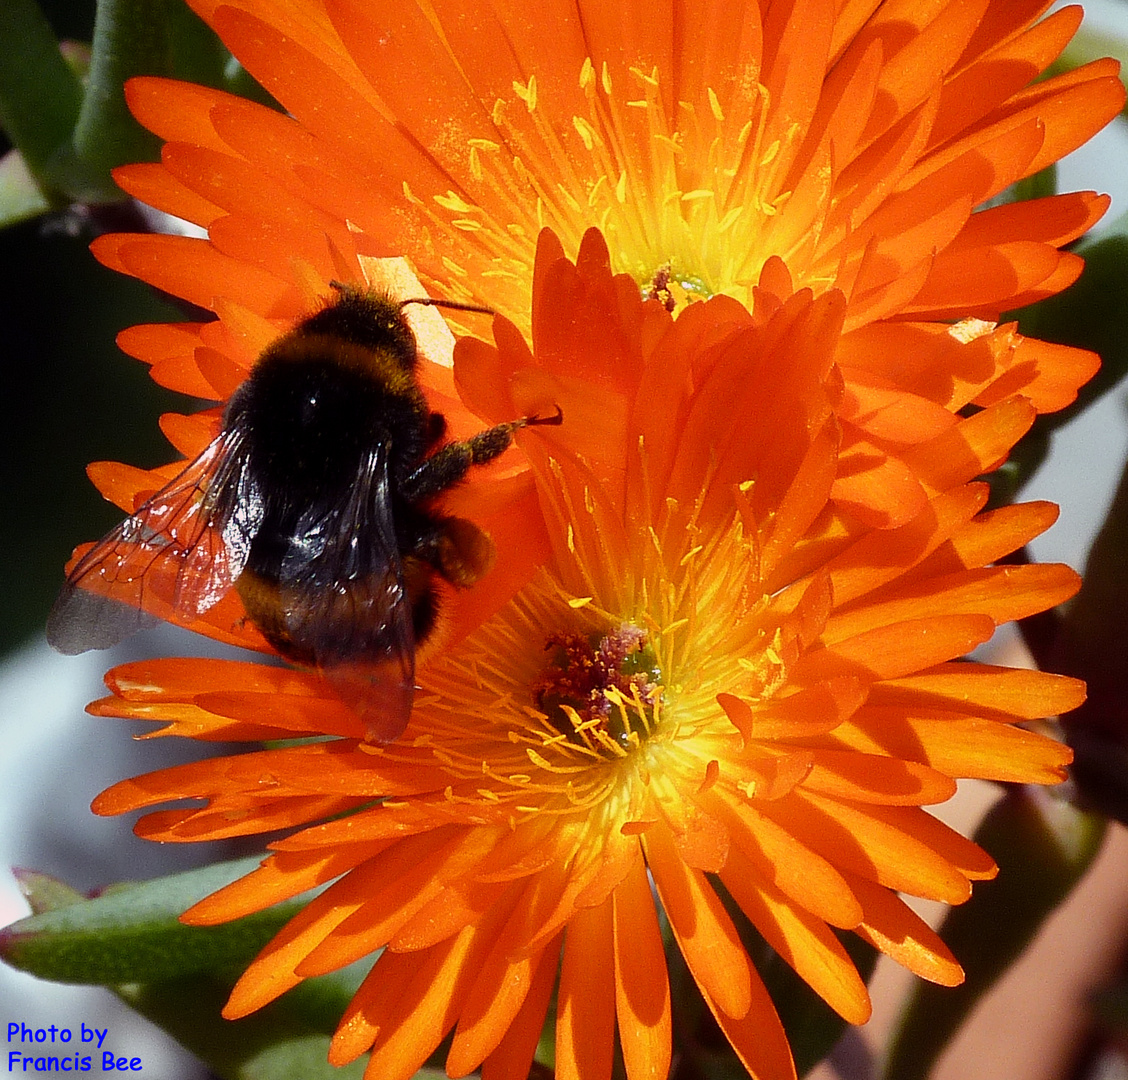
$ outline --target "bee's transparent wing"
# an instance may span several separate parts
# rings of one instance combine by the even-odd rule
[[[47,640],[65,655],[106,648],[174,613],[192,619],[216,603],[240,575],[263,514],[262,500],[246,469],[245,433],[237,427],[223,432],[195,459],[77,561],[52,608],[47,621]]]

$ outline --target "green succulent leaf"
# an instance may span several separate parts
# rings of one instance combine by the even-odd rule
[[[1085,26],[1076,33],[1057,62],[1053,66],[1052,71],[1067,71],[1110,56],[1120,62],[1122,81],[1128,66],[1128,40],[1124,36],[1101,29],[1095,29]],[[1122,111],[1122,115],[1128,113],[1128,106]]]
[[[225,1080],[360,1080],[364,1060],[340,1069],[327,1064],[330,1037],[372,962],[371,957],[330,975],[306,980],[267,1007],[239,1020],[226,1020],[220,1015],[234,984],[248,962],[309,897],[300,898],[216,928],[187,927],[178,922],[179,914],[197,901],[257,867],[258,857],[223,863],[149,882],[114,885],[95,898],[85,898],[49,876],[29,871],[16,872],[35,914],[0,931],[0,956],[11,965],[45,979],[107,985],[129,1006],[169,1033]]]
[[[1055,652],[1050,659],[1054,669],[1086,680],[1088,684],[1088,699],[1080,709],[1065,719],[1067,728],[1086,728],[1122,738],[1128,718],[1128,629],[1124,617],[1128,596],[1128,494],[1128,469],[1126,465],[1108,513],[1087,556],[1084,581],[1081,590],[1068,606]]]
[[[82,894],[65,883],[47,874],[37,871],[14,868],[12,872],[20,890],[35,915],[57,910],[82,902],[85,898]]]
[[[0,52],[0,125],[13,145],[18,149],[28,174],[34,178],[46,201],[51,201],[47,193],[59,186],[58,170],[60,158],[69,147],[71,133],[79,115],[83,94],[78,77],[64,59],[53,31],[34,0],[5,0],[0,6],[0,39],[4,44]]]
[[[1040,415],[1029,433],[1019,442],[1006,464],[990,476],[993,505],[1011,502],[1050,452],[1052,433],[1118,385],[1128,371],[1128,221],[1122,220],[1113,226],[1113,232],[1099,239],[1082,241],[1074,250],[1086,260],[1081,276],[1069,289],[1013,314],[1003,315],[1001,322],[1016,320],[1022,335],[1098,352],[1102,365],[1095,377],[1082,387],[1075,402],[1062,411]]]
[[[1019,329],[1023,334],[1091,350],[1100,355],[1102,363],[1098,374],[1081,389],[1076,402],[1067,409],[1045,416],[1046,426],[1051,430],[1067,422],[1119,383],[1128,372],[1128,221],[1121,219],[1112,228],[1113,232],[1098,239],[1082,241],[1074,250],[1085,259],[1085,266],[1078,280],[1067,290],[1025,309],[1018,315]]]
[[[1080,802],[1122,822],[1128,821],[1128,659],[1128,629],[1124,617],[1128,592],[1128,472],[1126,465],[1106,518],[1087,556],[1083,586],[1065,610],[1047,664],[1054,670],[1086,680],[1088,697],[1081,707],[1061,719],[1075,756],[1071,775],[1078,789]]]
[[[80,201],[103,201],[123,197],[110,176],[111,169],[126,162],[155,160],[160,153],[157,138],[143,129],[131,115],[125,101],[124,84],[131,76],[145,74],[172,74],[172,53],[168,22],[168,0],[100,0],[97,7],[90,70],[82,108],[72,135],[77,168],[70,178],[69,193]]]
[[[1112,1033],[1121,1043],[1128,1037],[1128,984],[1121,982],[1114,986],[1099,992],[1092,1000],[1093,1010],[1100,1023]]]
[[[180,914],[197,901],[257,867],[261,859],[252,857],[145,882],[113,886],[94,898],[40,912],[0,930],[0,956],[13,967],[52,981],[106,985],[147,982],[201,972],[227,971],[247,963],[304,903],[300,898],[218,927],[189,927],[177,921]]]
[[[19,150],[12,149],[0,159],[0,227],[14,224],[45,213],[51,209],[51,203],[42,192]]]
[[[327,1061],[331,1036],[371,962],[362,961],[337,973],[306,981],[266,1007],[244,1018],[226,1021],[220,1014],[233,985],[233,977],[201,975],[117,988],[117,993],[127,1004],[168,1033],[208,1065],[215,1074],[227,1080],[359,1080],[367,1061],[363,1058],[339,1069]]]

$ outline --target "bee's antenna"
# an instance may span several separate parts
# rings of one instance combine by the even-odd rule
[[[398,301],[398,305],[401,309],[410,304],[416,304],[491,315],[496,315],[494,309],[485,306],[451,300],[426,297],[418,297]],[[329,281],[329,286],[341,294],[358,293],[362,291],[361,287],[334,279]]]
[[[554,415],[548,416],[542,416],[536,415],[524,418],[523,422],[524,426],[545,425],[551,425],[555,426],[563,423],[563,409],[556,403]]]
[[[488,307],[455,301],[425,297],[407,299],[400,302],[401,308],[409,304],[418,304],[439,307],[444,307],[449,309],[493,315],[497,313]]]

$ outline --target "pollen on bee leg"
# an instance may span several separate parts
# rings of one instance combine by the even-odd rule
[[[461,518],[451,517],[443,520],[441,533],[436,541],[436,552],[442,574],[451,583],[461,587],[468,587],[482,578],[492,566],[496,558],[496,550],[488,534],[472,522]]]

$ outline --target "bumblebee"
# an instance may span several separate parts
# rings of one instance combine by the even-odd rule
[[[413,699],[415,646],[433,630],[438,608],[438,579],[464,589],[479,580],[493,562],[493,543],[477,525],[435,509],[436,497],[463,478],[471,467],[499,457],[522,426],[561,423],[562,415],[524,417],[484,431],[463,442],[443,442],[446,419],[430,409],[416,379],[416,339],[402,312],[411,303],[468,308],[430,299],[398,301],[380,293],[334,283],[338,296],[268,347],[225,408],[218,436],[185,469],[77,561],[50,613],[46,634],[53,647],[67,655],[110,646],[157,619],[145,609],[146,587],[165,590],[174,612],[190,619],[204,613],[234,587],[250,619],[285,660],[322,671],[339,696],[364,718],[370,739],[386,743],[400,736],[408,721]]]

